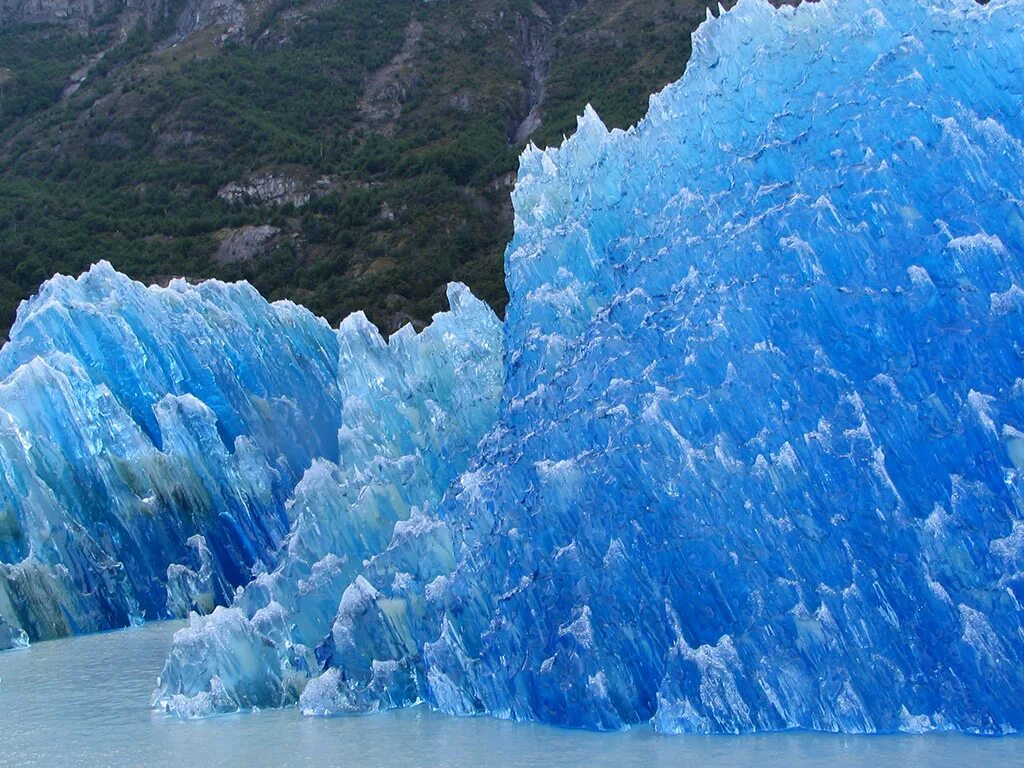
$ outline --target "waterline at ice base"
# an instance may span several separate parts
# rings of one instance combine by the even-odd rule
[[[334,330],[296,305],[267,303],[245,284],[142,288],[102,264],[76,281],[58,277],[23,307],[0,361],[0,576],[0,637],[16,643],[196,612],[176,637],[153,700],[181,718],[291,705],[310,715],[368,713],[424,702],[439,710],[610,731],[648,722],[663,734],[804,729],[852,732],[952,730],[999,735],[1024,728],[1024,511],[1021,498],[1024,449],[1024,2],[829,0],[782,9],[746,0],[698,30],[685,77],[653,98],[648,116],[631,131],[608,131],[591,109],[561,148],[524,153],[515,193],[515,235],[505,257],[510,302],[503,324],[461,285],[449,288],[450,309],[423,332],[401,331],[386,342],[358,315]]]

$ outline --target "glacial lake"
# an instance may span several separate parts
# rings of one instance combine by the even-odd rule
[[[853,736],[801,733],[742,736],[657,736],[648,726],[613,734],[588,733],[484,718],[449,718],[422,707],[375,716],[332,719],[305,719],[294,709],[227,716],[199,722],[181,722],[149,708],[149,697],[178,623],[158,623],[135,629],[37,644],[31,649],[0,654],[0,766],[62,768],[196,768],[238,766],[245,768],[337,767],[384,768],[469,766],[580,767],[666,766],[786,768],[905,767],[1024,766],[1024,738],[984,738],[945,734],[918,736]]]

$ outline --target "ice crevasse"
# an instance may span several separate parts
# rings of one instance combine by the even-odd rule
[[[0,614],[35,637],[50,605],[78,630],[159,610],[219,607],[178,633],[154,699],[185,717],[295,702],[311,715],[367,712],[424,701],[441,710],[607,730],[649,721],[661,732],[734,732],[798,727],[856,732],[945,729],[1004,734],[1024,727],[1022,469],[1024,465],[1024,269],[1024,3],[826,1],[777,10],[759,0],[742,0],[732,11],[701,25],[685,77],[652,99],[648,116],[631,131],[608,131],[590,109],[561,148],[524,153],[515,194],[515,235],[505,258],[510,301],[503,326],[463,288],[450,290],[452,309],[420,335],[404,332],[386,343],[357,315],[335,332],[291,304],[266,305],[244,285],[143,289],[101,266],[78,281],[55,280],[21,313],[10,344],[0,353],[3,478],[18,479],[4,499]],[[151,546],[160,569],[140,557]]]

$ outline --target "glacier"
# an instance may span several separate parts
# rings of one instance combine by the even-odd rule
[[[953,730],[999,735],[1024,728],[1024,476],[1024,35],[1024,2],[829,0],[776,9],[761,0],[743,0],[696,31],[686,75],[651,100],[648,116],[630,131],[608,130],[589,107],[561,148],[525,151],[513,196],[516,229],[505,260],[510,301],[503,324],[461,285],[449,287],[450,309],[419,335],[407,328],[385,342],[360,314],[333,329],[292,303],[267,304],[246,284],[144,288],[101,264],[79,279],[57,278],[23,308],[0,361],[1,617],[32,639],[190,612],[159,678],[153,703],[184,718],[294,703],[309,716],[367,713],[424,702],[442,711],[610,731],[648,722],[661,733],[730,733],[797,728],[850,732]]]

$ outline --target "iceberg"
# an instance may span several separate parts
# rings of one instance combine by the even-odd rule
[[[312,716],[371,711],[423,701],[443,711],[611,730],[649,721],[660,733],[727,733],[800,728],[853,733],[953,729],[998,735],[1024,727],[1024,679],[1022,470],[1024,466],[1024,290],[1024,4],[1015,0],[888,3],[877,0],[828,1],[775,10],[765,2],[741,0],[733,10],[700,26],[685,76],[651,100],[649,115],[633,129],[609,131],[589,108],[563,147],[523,154],[515,195],[515,236],[506,253],[505,389],[499,420],[431,519],[404,526],[344,591],[331,632],[317,651],[324,671],[304,688],[299,707]]]
[[[9,650],[28,647],[29,642],[26,633],[18,628],[14,627],[0,616],[0,651],[4,651]]]
[[[442,711],[610,731],[648,722],[661,733],[732,733],[797,728],[849,732],[952,730],[998,735],[1024,729],[1024,286],[1024,0],[897,2],[829,0],[776,9],[761,0],[743,0],[695,32],[692,59],[682,79],[651,99],[648,116],[630,131],[608,130],[589,107],[561,148],[525,151],[514,195],[515,235],[505,255],[510,301],[503,324],[462,285],[449,287],[450,309],[419,335],[407,328],[386,341],[357,313],[335,330],[291,303],[267,304],[246,284],[143,288],[101,264],[79,279],[56,278],[23,308],[0,363],[0,615],[31,639],[192,612],[177,635],[152,700],[180,718],[291,704],[314,716],[373,712],[424,702]]]
[[[235,589],[278,565],[281,544],[301,511],[302,489],[313,486],[322,465],[342,463],[354,474],[374,472],[388,458],[406,471],[434,474],[439,457],[414,466],[414,457],[382,457],[353,436],[358,429],[410,428],[406,443],[436,441],[429,450],[469,450],[451,433],[477,417],[481,433],[493,423],[500,383],[500,327],[492,312],[459,284],[448,289],[454,311],[440,315],[435,330],[417,335],[409,327],[385,342],[362,315],[352,317],[338,330],[291,302],[267,303],[250,285],[210,282],[195,286],[176,279],[166,288],[144,287],[101,262],[77,280],[57,276],[21,307],[9,341],[0,356],[0,616],[34,640],[125,626],[144,620],[203,613],[233,601]],[[443,399],[457,371],[432,371],[434,360],[458,361],[460,321],[476,321],[474,359],[496,371],[490,407],[485,373],[473,370],[474,398],[453,411]],[[417,404],[423,423],[379,425],[370,414],[383,414],[382,397],[410,419]],[[395,521],[373,510],[365,522],[367,541],[374,524],[385,525],[389,535]],[[386,369],[398,361],[406,367],[399,374]],[[419,403],[406,402],[419,391]]]
[[[395,531],[415,527],[439,504],[447,487],[466,467],[477,444],[494,423],[503,386],[501,325],[494,313],[463,286],[453,283],[447,292],[452,311],[437,315],[430,326],[416,335],[408,325],[385,342],[361,312],[343,321],[338,331],[341,364],[337,384],[342,407],[335,462],[317,458],[301,478],[286,506],[290,529],[273,571],[262,573],[236,594],[230,607],[217,607],[209,616],[192,615],[189,627],[176,633],[172,650],[161,677],[153,702],[181,717],[193,718],[224,712],[294,703],[311,676],[320,670],[316,646],[330,630],[343,589],[360,574],[367,559],[386,548]]]
[[[318,456],[334,457],[340,408],[336,383],[338,352],[334,331],[310,313],[289,303],[269,305],[250,286],[174,281],[166,288],[141,286],[101,262],[80,278],[55,277],[21,307],[9,341],[0,352],[0,584],[0,614],[35,640],[118,627],[169,615],[165,585],[169,565],[191,563],[195,555],[187,540],[198,534],[206,544],[215,602],[227,601],[232,586],[248,582],[256,565],[268,567],[287,529],[284,502],[309,463]]]

